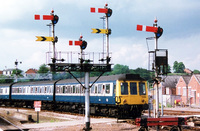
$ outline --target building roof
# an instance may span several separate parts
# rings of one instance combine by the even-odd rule
[[[11,71],[15,70],[11,68],[9,69],[4,69],[3,72],[6,71]]]
[[[178,81],[181,76],[180,76],[174,75],[176,76],[168,76],[164,79],[163,86],[166,87],[170,87],[175,88],[177,83],[178,83]]]
[[[182,76],[183,80],[185,81],[186,85],[188,85],[190,80],[192,76],[188,75],[190,76],[186,75],[188,76]]]
[[[196,78],[198,83],[200,84],[200,74],[194,74],[194,75]]]
[[[37,69],[31,69],[33,68],[29,69],[24,73],[29,74],[33,74],[37,73]]]

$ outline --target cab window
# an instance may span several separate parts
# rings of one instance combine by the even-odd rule
[[[121,84],[121,94],[124,95],[128,95],[128,83],[124,82],[122,83]]]
[[[133,82],[130,82],[130,91],[131,95],[137,95],[137,83]]]
[[[139,94],[142,95],[146,95],[145,84],[146,83],[139,83]]]

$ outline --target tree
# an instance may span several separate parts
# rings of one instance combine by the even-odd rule
[[[171,67],[168,63],[168,72],[166,73],[171,73]]]
[[[179,62],[175,61],[173,67],[174,73],[184,73],[185,65],[184,66],[183,62]]]
[[[110,73],[113,74],[120,74],[129,73],[129,67],[125,65],[116,64],[114,67],[112,72]]]
[[[0,83],[10,83],[14,82],[13,78],[11,78],[8,76],[0,75]]]
[[[138,68],[134,70],[130,70],[130,73],[137,74],[141,75],[139,76],[141,77],[145,79],[145,80],[152,81],[152,76],[155,74],[152,72],[150,72],[146,69],[140,68]]]
[[[47,73],[49,70],[48,66],[47,68],[45,64],[42,64],[39,68],[38,73]]]
[[[23,71],[19,69],[15,69],[13,70],[11,75],[13,76],[17,75],[15,76],[24,76],[21,74]]]
[[[199,74],[200,72],[200,71],[196,69],[192,72],[195,74]]]

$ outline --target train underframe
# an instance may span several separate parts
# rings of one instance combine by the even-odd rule
[[[99,104],[92,104],[91,102],[90,107],[90,113],[91,115],[104,116],[114,117],[117,118],[122,119],[126,118],[127,119],[139,117],[141,116],[143,110],[146,110],[148,105],[117,105]],[[50,110],[64,112],[68,112],[75,113],[84,114],[85,110],[85,103],[81,103],[65,102],[44,101],[43,102],[42,100],[42,105],[41,109],[44,110]],[[12,107],[21,108],[34,108],[34,101],[30,100],[0,100],[0,106]]]

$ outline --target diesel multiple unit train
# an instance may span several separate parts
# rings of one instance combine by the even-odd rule
[[[0,84],[0,104],[4,106],[25,107],[33,108],[34,101],[42,101],[42,109],[48,109],[64,111],[70,111],[75,112],[79,111],[84,111],[84,105],[85,99],[84,90],[84,78],[79,78],[79,82],[83,82],[83,84],[79,84],[75,79],[68,79],[53,81],[45,81],[27,82],[23,82],[8,84]],[[137,117],[141,115],[142,111],[148,109],[148,101],[147,82],[142,78],[138,75],[132,74],[121,74],[118,75],[103,76],[95,83],[90,87],[90,109],[91,114],[102,114],[115,117],[122,118],[133,117]],[[91,85],[98,77],[90,77]]]

